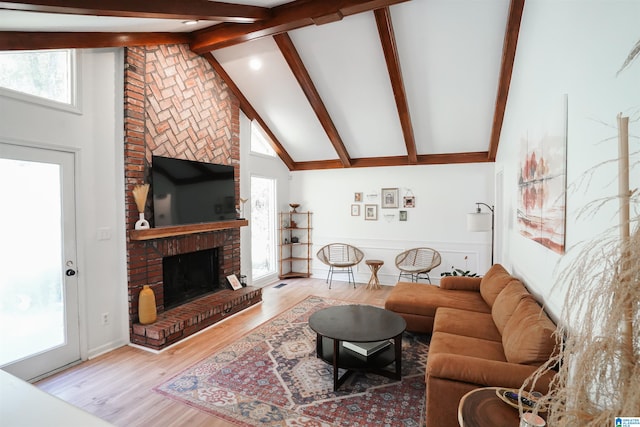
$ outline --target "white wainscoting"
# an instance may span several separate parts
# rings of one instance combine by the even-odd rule
[[[313,245],[312,278],[327,279],[328,267],[317,259],[316,252],[326,244],[339,242],[350,244],[357,247],[363,251],[365,255],[363,261],[354,268],[354,274],[357,283],[368,283],[371,271],[364,261],[368,259],[377,259],[385,262],[377,274],[382,285],[395,285],[398,281],[399,270],[395,267],[395,257],[405,250],[417,247],[428,247],[433,248],[441,254],[442,264],[430,273],[432,284],[439,284],[441,273],[452,270],[452,266],[463,270],[467,270],[481,275],[488,270],[490,257],[490,244],[470,242],[440,242],[398,241],[363,239],[345,241],[337,237],[317,238]],[[333,281],[347,281],[347,275],[335,275]]]

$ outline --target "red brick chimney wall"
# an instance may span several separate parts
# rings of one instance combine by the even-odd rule
[[[138,212],[131,190],[138,184],[149,183],[151,156],[155,155],[229,165],[235,168],[236,201],[239,195],[239,102],[206,60],[190,51],[186,44],[125,48],[125,90],[124,97],[126,230],[132,230],[138,218]],[[150,284],[155,293],[158,312],[163,312],[162,269],[162,257],[216,247],[221,247],[221,265],[219,274],[222,279],[231,274],[240,274],[240,228],[144,241],[133,241],[127,238],[128,287],[130,329],[138,320],[138,295],[143,285]],[[153,215],[150,189],[144,216],[152,224]]]

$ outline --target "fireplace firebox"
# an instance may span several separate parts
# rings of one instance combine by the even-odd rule
[[[223,284],[220,284],[219,276],[219,248],[212,248],[204,250],[164,257],[162,261],[163,271],[164,303],[165,309],[173,308],[208,294],[229,288]]]

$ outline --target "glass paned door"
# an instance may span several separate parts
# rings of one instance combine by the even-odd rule
[[[255,280],[268,275],[276,273],[276,243],[275,239],[276,233],[276,179],[253,176],[251,178],[251,223],[252,280]]]
[[[0,210],[0,264],[0,366],[5,370],[23,379],[33,379],[73,362],[79,360],[78,308],[75,237],[74,155],[70,153],[0,143],[0,198],[4,207]]]

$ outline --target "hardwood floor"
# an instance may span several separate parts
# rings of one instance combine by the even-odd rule
[[[155,354],[129,346],[125,346],[45,379],[35,384],[41,389],[118,426],[229,426],[229,423],[186,405],[174,401],[152,391],[154,387],[219,349],[233,342],[257,326],[311,295],[343,300],[378,306],[382,306],[392,287],[384,286],[378,290],[365,290],[366,284],[358,284],[355,289],[346,282],[333,282],[332,289],[321,279],[286,279],[287,286],[276,288],[271,285],[263,288],[263,302],[246,310],[159,354]]]

